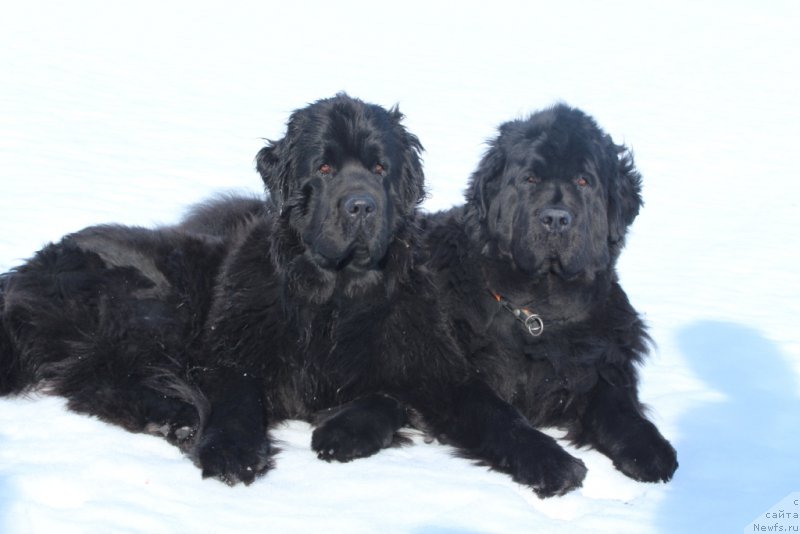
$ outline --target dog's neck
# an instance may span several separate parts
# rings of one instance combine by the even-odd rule
[[[383,258],[375,268],[362,270],[346,266],[336,270],[324,268],[317,263],[297,232],[284,223],[273,233],[271,247],[274,272],[281,278],[278,282],[286,293],[292,295],[292,300],[320,306],[332,302],[346,302],[352,300],[362,300],[374,301],[381,300],[381,295],[390,295],[399,284],[407,280],[414,263],[414,249],[416,237],[408,224],[401,225],[397,228]]]
[[[486,290],[486,302],[493,300],[501,304],[505,303],[515,310],[524,310],[519,314],[525,316],[525,312],[538,315],[544,324],[562,324],[576,322],[585,319],[597,305],[606,299],[610,286],[611,278],[607,272],[593,272],[566,279],[556,274],[548,273],[533,275],[523,272],[506,259],[495,259],[481,255],[475,258],[477,267],[475,275],[481,280],[481,284]]]

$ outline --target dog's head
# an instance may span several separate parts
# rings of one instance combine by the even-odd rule
[[[372,277],[383,268],[393,242],[401,236],[404,227],[424,197],[423,174],[419,154],[422,149],[419,140],[401,125],[402,114],[395,108],[389,110],[340,94],[332,98],[318,101],[291,114],[285,138],[265,146],[257,155],[257,168],[279,213],[282,231],[293,233],[296,242],[295,253],[306,263],[326,272],[326,278],[344,273],[350,278]]]
[[[551,273],[567,278],[607,269],[616,261],[627,231],[641,207],[641,179],[633,164],[632,156],[625,147],[614,144],[609,136],[600,129],[593,119],[578,109],[558,105],[532,115],[526,120],[516,120],[503,124],[472,177],[468,191],[468,207],[478,221],[487,254],[512,262],[520,270],[535,275]]]

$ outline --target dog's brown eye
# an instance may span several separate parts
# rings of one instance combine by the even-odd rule
[[[538,177],[534,175],[531,175],[526,178],[526,181],[531,184],[537,184],[541,182],[541,179]]]
[[[373,171],[376,174],[383,174],[385,171],[385,169],[383,165],[379,164],[375,164]]]
[[[319,168],[319,172],[324,175],[329,175],[332,171],[332,167],[328,164],[322,164]]]
[[[588,179],[584,176],[579,176],[576,182],[578,186],[583,187],[584,187],[590,184],[589,183]]]

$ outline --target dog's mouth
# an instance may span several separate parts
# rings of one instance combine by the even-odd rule
[[[362,242],[356,242],[342,258],[336,264],[335,270],[342,270],[347,268],[362,269],[368,269],[376,267],[377,263],[374,259],[368,246]]]
[[[590,258],[584,249],[587,244],[585,239],[580,235],[574,232],[566,232],[556,235],[552,233],[539,232],[537,228],[532,231],[516,234],[512,240],[510,251],[514,262],[519,269],[531,276],[538,277],[552,276],[567,280],[577,277],[589,266],[585,262]]]
[[[582,273],[581,267],[571,264],[555,252],[550,254],[541,256],[540,260],[533,265],[526,269],[520,265],[521,268],[536,277],[554,276],[566,280],[574,279]]]
[[[546,274],[555,275],[561,277],[570,277],[574,275],[574,273],[570,273],[565,267],[563,263],[559,257],[553,256],[544,261],[542,265],[541,271]]]
[[[364,271],[378,268],[379,263],[382,256],[380,249],[375,243],[371,243],[362,236],[358,238],[342,248],[334,250],[328,249],[324,247],[317,247],[314,252],[315,262],[320,266],[328,270],[334,271],[353,270],[360,270]]]

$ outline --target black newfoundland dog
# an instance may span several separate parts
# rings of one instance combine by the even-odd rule
[[[675,450],[646,417],[638,399],[636,367],[646,354],[649,340],[644,325],[620,285],[615,268],[627,231],[641,208],[641,179],[628,149],[613,142],[588,115],[577,109],[559,105],[522,120],[505,123],[472,177],[465,206],[428,217],[425,241],[429,255],[428,265],[436,273],[442,299],[451,314],[455,337],[497,393],[520,409],[535,426],[565,428],[569,440],[578,445],[594,447],[612,460],[616,468],[637,481],[669,481],[678,465]]]
[[[533,488],[541,496],[560,494],[580,484],[586,467],[533,427],[523,415],[495,393],[463,355],[449,333],[438,295],[425,269],[416,264],[416,208],[424,194],[418,140],[400,124],[401,114],[339,94],[293,113],[285,137],[258,152],[257,167],[270,193],[266,205],[243,199],[226,199],[198,208],[178,227],[150,230],[113,226],[91,227],[45,248],[27,263],[0,278],[2,317],[0,336],[0,394],[11,394],[39,386],[68,399],[70,407],[132,430],[159,433],[188,451],[204,473],[231,484],[251,481],[272,466],[275,449],[268,432],[269,425],[292,417],[317,422],[311,445],[322,459],[344,461],[371,454],[391,444],[406,419],[405,405],[420,413],[434,433],[471,456]]]
[[[495,391],[521,411],[535,427],[562,427],[573,444],[593,447],[611,458],[616,468],[637,481],[669,481],[678,465],[675,450],[646,417],[638,399],[636,367],[646,355],[648,340],[644,325],[620,286],[615,267],[628,228],[641,208],[640,181],[629,150],[614,143],[587,114],[565,105],[558,105],[527,118],[503,124],[472,177],[464,206],[423,217],[425,262],[436,276],[439,297],[449,314],[453,336]],[[553,449],[537,451],[542,466],[551,462]]]

